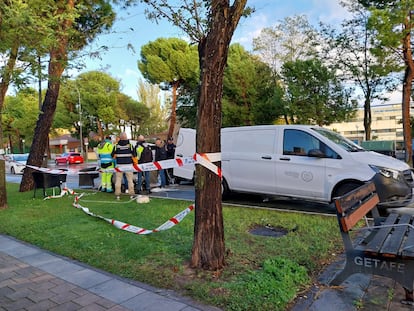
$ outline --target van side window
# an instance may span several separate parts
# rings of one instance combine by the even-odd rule
[[[311,149],[319,149],[324,153],[327,158],[340,158],[338,154],[318,139],[308,133],[298,130],[290,130],[288,129],[284,131],[283,155],[287,155],[306,156]]]

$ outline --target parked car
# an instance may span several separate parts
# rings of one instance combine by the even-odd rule
[[[61,156],[57,157],[56,156],[55,163],[56,165],[63,164],[69,165],[72,164],[79,164],[84,163],[84,159],[82,155],[80,153],[74,152],[70,152],[66,153],[63,153]]]
[[[5,165],[6,173],[17,174],[23,174],[29,154],[25,153],[27,154],[9,154],[5,155]]]

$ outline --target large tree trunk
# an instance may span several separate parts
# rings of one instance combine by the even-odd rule
[[[405,150],[405,160],[411,167],[413,163],[412,158],[412,138],[411,134],[410,111],[410,104],[411,100],[412,84],[414,77],[414,64],[412,52],[411,47],[411,36],[410,31],[407,31],[402,43],[403,49],[403,55],[404,61],[406,65],[403,84],[403,89],[402,112],[403,132],[404,136]],[[407,17],[405,29],[411,30],[410,21]]]
[[[177,82],[173,83],[172,88],[172,95],[173,99],[172,100],[172,104],[171,111],[169,128],[168,133],[168,137],[172,137],[174,133],[174,131],[176,120],[177,99],[177,92],[179,84],[178,80]]]
[[[48,137],[54,114],[56,109],[60,86],[60,78],[64,69],[63,60],[60,53],[64,51],[52,51],[49,66],[49,78],[48,87],[39,117],[36,125],[32,144],[30,150],[30,152],[27,163],[33,166],[41,167],[43,162],[43,158],[47,149]],[[31,174],[33,170],[31,169],[25,169],[20,187],[21,192],[32,190],[34,186],[34,182]]]
[[[197,153],[220,152],[221,108],[222,90],[224,70],[226,64],[228,50],[231,38],[245,7],[247,0],[235,1],[231,8],[227,0],[212,0],[211,5],[211,17],[209,34],[199,43],[199,47],[201,83],[199,97],[197,132]],[[224,230],[221,197],[221,178],[200,165],[197,164],[195,184],[196,199],[194,236],[191,263],[191,267],[209,270],[218,270],[224,268],[225,258]]]
[[[410,105],[411,99],[412,83],[414,76],[414,70],[407,67],[405,71],[403,85],[403,92],[402,97],[403,95],[402,106],[402,116],[403,130],[405,150],[405,160],[411,167],[413,163],[412,158],[412,138],[411,134],[410,111]]]
[[[33,166],[42,167],[43,159],[49,141],[48,138],[54,114],[56,109],[62,75],[67,63],[67,50],[68,38],[66,30],[72,26],[73,20],[67,19],[61,22],[60,37],[57,44],[50,52],[50,57],[48,71],[48,85],[46,93],[35,129],[34,135],[27,163]],[[31,190],[34,186],[34,182],[31,174],[33,170],[31,169],[25,169],[20,186],[20,191],[22,192]],[[63,14],[66,9],[70,10],[74,8],[74,0],[61,0],[65,5],[59,6],[60,8],[56,14]]]
[[[371,138],[371,130],[372,118],[371,107],[370,96],[366,96],[364,104],[364,122],[365,136],[365,140],[370,140]],[[359,135],[358,132],[357,135]]]

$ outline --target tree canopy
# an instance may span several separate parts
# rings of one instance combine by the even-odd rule
[[[291,17],[287,17],[274,26],[263,28],[258,36],[253,39],[253,47],[254,51],[259,53],[260,58],[274,70],[279,71],[285,62],[292,61],[299,59],[303,60],[316,55],[316,45],[313,43],[316,36],[316,30],[312,27],[307,19],[305,15],[296,15]]]
[[[401,66],[398,62],[395,54],[391,54],[384,50],[376,49],[375,42],[377,41],[376,32],[368,27],[370,13],[356,2],[352,2],[347,5],[348,10],[353,14],[351,19],[343,21],[339,30],[336,30],[328,25],[324,25],[322,35],[328,44],[324,47],[322,57],[328,60],[330,67],[335,68],[340,74],[341,80],[345,83],[351,83],[357,89],[362,92],[362,97],[364,105],[364,117],[365,139],[370,141],[371,137],[371,124],[372,120],[371,109],[371,103],[375,100],[386,100],[384,95],[396,89],[398,81],[393,73],[401,70]]]
[[[71,53],[75,53],[81,49],[84,45],[92,40],[97,34],[111,26],[115,16],[110,5],[110,0],[97,0],[73,1],[57,0],[59,1],[43,1],[41,12],[51,17],[45,20],[51,24],[47,24],[50,30],[52,40],[48,44],[43,46],[38,52],[39,57],[47,53],[49,55],[48,78],[47,88],[37,123],[35,129],[35,133],[28,160],[28,164],[36,166],[41,166],[47,145],[49,133],[57,105],[62,76],[65,69],[67,68]],[[20,187],[20,191],[26,191],[32,189],[34,185],[30,170],[25,170]],[[81,18],[89,12],[91,16],[86,19]]]
[[[397,53],[404,65],[404,72],[402,92],[402,117],[406,162],[412,165],[412,143],[410,117],[410,104],[412,96],[412,85],[414,78],[414,62],[412,46],[413,46],[413,41],[411,33],[413,29],[412,14],[414,7],[414,0],[399,1],[369,0],[357,0],[371,11],[368,23],[369,27],[376,32],[376,52],[379,54],[386,50],[389,54],[393,53]]]
[[[293,62],[287,62],[283,65],[282,74],[286,88],[286,95],[290,122],[300,124],[316,124],[320,126],[327,125],[334,122],[343,120],[348,116],[352,116],[357,104],[350,101],[349,93],[344,90],[334,73],[322,64],[320,60],[314,59],[308,60],[297,60]]]
[[[273,90],[278,88],[275,76],[269,66],[258,59],[258,57],[249,53],[239,44],[232,44],[229,50],[229,54],[227,64],[224,75],[223,88],[223,127],[228,126],[254,125],[257,124],[271,124],[282,114],[273,101]],[[263,114],[264,110],[268,113]]]
[[[138,63],[138,67],[146,80],[155,84],[160,84],[172,90],[172,101],[170,117],[170,124],[167,136],[171,137],[174,132],[174,126],[176,122],[177,96],[182,85],[196,85],[199,77],[199,71],[197,50],[195,46],[190,46],[186,41],[176,38],[160,38],[141,47],[141,59]]]

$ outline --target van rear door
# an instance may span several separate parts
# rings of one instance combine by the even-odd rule
[[[175,158],[180,158],[191,157],[195,154],[196,148],[196,130],[188,128],[181,128],[178,135],[177,140],[175,154]],[[194,163],[189,165],[185,165],[181,167],[173,167],[173,176],[184,179],[191,180],[194,178],[194,174],[195,168]]]

